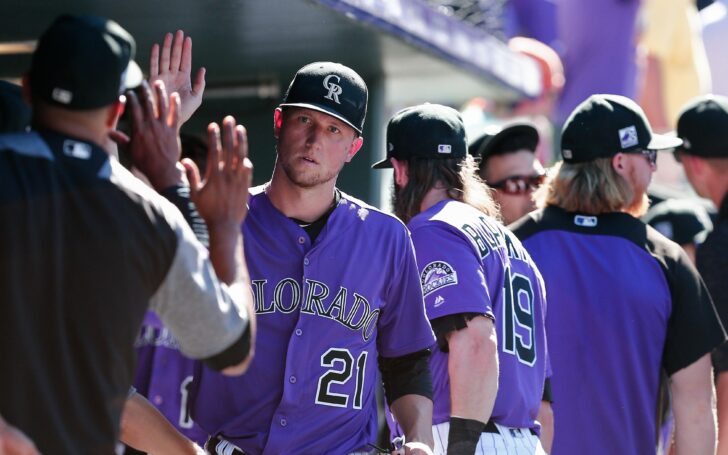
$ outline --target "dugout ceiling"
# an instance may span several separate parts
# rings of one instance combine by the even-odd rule
[[[251,133],[251,145],[257,143],[258,148],[252,152],[256,165],[256,181],[264,181],[269,175],[273,160],[271,129],[272,112],[296,69],[311,61],[328,60],[341,62],[357,70],[369,84],[372,95],[363,152],[341,177],[342,186],[360,197],[379,203],[377,175],[372,178],[367,166],[381,155],[382,128],[392,111],[406,105],[428,101],[457,105],[474,96],[513,100],[540,93],[540,76],[535,66],[525,58],[512,55],[503,44],[482,32],[430,9],[420,0],[121,0],[117,1],[65,0],[4,0],[0,18],[0,78],[18,78],[28,68],[30,56],[7,48],[7,43],[20,43],[35,40],[56,15],[66,12],[100,14],[114,19],[133,34],[138,43],[137,61],[146,70],[149,50],[154,42],[161,42],[164,32],[180,28],[193,38],[193,65],[207,67],[206,103],[187,128],[194,132],[203,131],[205,124],[225,113],[233,113],[245,121]]]

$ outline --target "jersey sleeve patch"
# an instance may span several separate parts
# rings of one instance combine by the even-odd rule
[[[437,290],[447,286],[454,285],[458,283],[457,273],[449,263],[442,261],[433,261],[425,266],[421,274],[421,283],[423,291],[423,295],[426,296]]]

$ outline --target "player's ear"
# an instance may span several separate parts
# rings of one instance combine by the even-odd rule
[[[124,95],[120,95],[118,99],[108,108],[107,113],[107,119],[106,124],[109,128],[116,129],[119,120],[125,109],[126,98]]]
[[[277,138],[279,137],[279,132],[283,122],[283,114],[282,109],[279,107],[275,109],[274,114],[274,137]]]
[[[390,158],[391,163],[394,171],[394,176],[395,184],[398,188],[402,188],[407,185],[408,181],[408,166],[407,161],[403,160],[398,160],[394,158]]]
[[[612,166],[616,173],[626,178],[627,170],[627,156],[623,153],[618,153],[612,157]]]
[[[347,156],[346,162],[350,162],[351,160],[361,148],[363,144],[363,137],[359,136],[354,139],[354,140],[351,145],[348,153]]]

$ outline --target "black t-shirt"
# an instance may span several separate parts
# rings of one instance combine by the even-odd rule
[[[220,287],[203,250],[178,210],[135,178],[94,144],[48,131],[0,136],[0,303],[0,357],[4,369],[0,377],[0,415],[27,434],[43,454],[114,454],[121,412],[132,380],[135,360],[133,344],[146,309],[151,305],[179,340],[183,351],[195,358],[214,359],[222,368],[242,361],[247,323],[237,315],[230,293]],[[233,309],[226,312],[216,308],[225,306],[223,300]],[[220,365],[220,356],[228,358]]]
[[[707,286],[724,326],[728,326],[728,195],[725,195],[721,204],[716,222],[713,230],[699,247],[696,254],[696,265]],[[728,344],[723,344],[713,352],[713,362],[716,372],[728,371]]]

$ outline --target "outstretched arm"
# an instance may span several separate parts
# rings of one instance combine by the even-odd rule
[[[190,173],[191,183],[190,196],[210,230],[210,261],[216,273],[208,273],[209,264],[202,260],[208,256],[199,243],[183,238],[192,232],[179,226],[181,236],[176,256],[165,281],[150,302],[152,307],[177,337],[184,353],[193,358],[204,358],[208,365],[227,374],[241,374],[252,359],[255,337],[255,316],[247,270],[244,260],[242,237],[240,227],[247,212],[248,188],[251,182],[252,166],[247,157],[247,141],[242,126],[235,127],[234,119],[229,117],[224,125],[222,141],[216,124],[211,125],[210,159],[205,180],[201,183],[197,171]],[[184,174],[185,169],[196,170],[193,163],[186,162],[186,169],[178,162],[180,154],[177,126],[179,107],[179,95],[174,93],[168,97],[163,82],[154,82],[155,98],[146,86],[139,95],[129,92],[132,120],[132,133],[129,146],[133,163],[147,178],[157,191],[185,183]],[[219,280],[230,285],[225,289],[220,289]],[[220,344],[226,344],[228,349],[220,350]],[[216,337],[203,334],[215,331]],[[218,311],[208,311],[215,305]],[[237,335],[238,341],[231,340]]]

